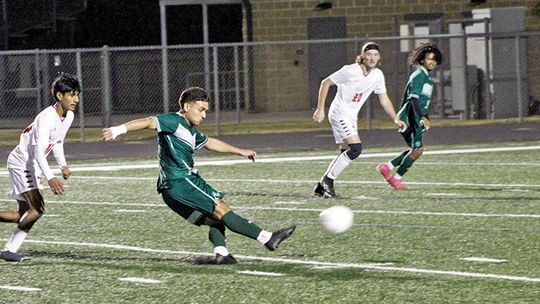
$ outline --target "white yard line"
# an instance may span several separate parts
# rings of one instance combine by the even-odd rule
[[[18,286],[4,285],[0,285],[0,289],[11,290],[16,291],[35,292],[43,290],[39,288],[27,287]]]
[[[466,258],[462,258],[460,259],[466,261],[471,262],[490,263],[503,263],[508,261],[504,259],[496,259],[480,257],[468,257]]]
[[[465,213],[443,212],[417,211],[389,210],[353,210],[354,213],[361,214],[365,213],[376,214],[414,215],[441,216],[479,217],[524,218],[540,218],[540,214],[501,214],[479,213]],[[119,207],[120,206],[134,206],[157,207],[166,207],[166,205],[161,203],[150,204],[146,203],[130,203],[108,202],[71,201],[51,201],[50,204],[62,204],[85,205],[102,205]],[[246,210],[270,210],[275,211],[279,210],[281,211],[310,212],[321,213],[325,208],[290,208],[273,206],[269,207],[259,206],[255,207],[247,206],[234,206],[233,204],[232,208]],[[13,200],[7,199],[0,199],[0,202],[14,202]],[[298,202],[292,200],[292,204],[297,204]],[[278,203],[282,204],[285,202],[280,202]]]
[[[237,258],[247,260],[260,260],[270,262],[305,265],[320,266],[333,266],[374,270],[426,274],[434,275],[455,276],[473,278],[482,278],[540,283],[540,278],[533,278],[521,276],[502,275],[496,274],[438,270],[428,269],[393,267],[370,264],[342,263],[322,262],[306,260],[262,257],[254,256],[235,255]],[[153,253],[163,253],[177,255],[208,255],[208,253],[204,253],[185,251],[162,250],[132,246],[78,242],[49,241],[37,240],[27,240],[28,243],[47,244],[71,246],[84,247],[103,248]]]
[[[466,149],[458,149],[444,150],[428,151],[424,152],[424,155],[436,155],[457,154],[480,153],[508,152],[521,151],[540,150],[540,146],[520,146],[516,147],[500,147],[488,148]],[[101,166],[74,166],[70,168],[72,172],[83,172],[88,171],[92,172],[101,171],[110,171],[134,169],[143,169],[158,168],[157,162],[153,163],[149,163],[146,161],[137,164],[132,162],[128,164],[111,165]],[[257,159],[257,163],[273,163],[290,162],[309,161],[330,160],[335,158],[335,155],[328,155],[324,156],[312,156],[290,157],[261,158]],[[212,165],[217,166],[223,166],[247,163],[251,163],[251,161],[246,159],[237,159],[233,160],[212,160],[196,162],[196,167]],[[391,157],[395,156],[397,152],[386,152],[384,153],[366,153],[362,154],[361,158]],[[0,171],[0,175],[7,175],[7,170]],[[58,169],[52,171],[58,173]]]
[[[119,278],[120,281],[131,282],[135,283],[139,283],[154,284],[161,283],[161,281],[152,279],[149,279],[137,277],[128,277],[124,278]]]
[[[501,188],[516,187],[523,187],[540,188],[540,184],[503,184],[499,183],[493,184],[483,183],[443,182],[419,182],[407,181],[407,185],[447,186],[453,186],[451,187],[460,186],[483,187],[497,187]],[[233,182],[237,183],[241,182],[250,183],[257,183],[300,184],[313,184],[318,182],[318,180],[287,180],[265,179],[215,179],[209,178],[205,181],[216,182]],[[148,180],[155,181],[158,177],[136,177],[114,176],[72,176],[71,179],[96,180],[102,179],[105,180]],[[345,184],[388,184],[384,181],[353,181],[339,180],[338,183]]]

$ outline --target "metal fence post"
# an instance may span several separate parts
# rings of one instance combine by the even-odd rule
[[[36,49],[35,59],[34,63],[35,67],[36,89],[36,113],[38,113],[41,111],[42,105],[41,83],[40,70],[40,61],[39,57],[40,53],[39,49]]]
[[[239,67],[239,58],[238,47],[236,44],[234,47],[234,75],[235,87],[236,109],[236,113],[237,123],[241,123],[241,119],[240,98],[240,88]]]
[[[490,29],[489,28],[489,24],[490,18],[484,18],[484,28],[485,38],[484,42],[485,54],[485,94],[487,109],[487,119],[494,119],[494,106],[493,101],[491,97],[491,83],[490,50],[490,43],[491,37],[489,34]]]
[[[79,94],[79,102],[78,106],[80,130],[80,135],[81,141],[85,141],[85,121],[84,104],[83,91],[84,85],[82,79],[82,64],[81,53],[80,51],[76,51],[76,63],[77,77],[79,80],[81,88],[81,92]]]
[[[102,108],[103,116],[103,127],[110,127],[112,123],[111,120],[111,109],[112,111],[111,102],[111,84],[110,75],[109,48],[105,45],[102,49],[101,58],[102,80],[103,110]]]
[[[215,135],[219,135],[220,114],[220,110],[219,87],[219,74],[218,55],[217,46],[213,46],[212,51],[213,49],[213,72],[214,92],[215,126]]]
[[[521,68],[520,63],[521,65],[520,52],[520,38],[519,34],[516,34],[515,41],[515,53],[516,55],[515,60],[516,68],[517,90],[517,103],[518,109],[519,123],[523,123],[523,114],[522,91],[522,85]]]

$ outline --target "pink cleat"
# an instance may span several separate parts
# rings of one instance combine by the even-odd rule
[[[394,189],[398,190],[402,190],[406,189],[405,185],[401,182],[401,180],[394,177],[390,177],[387,181]]]
[[[377,171],[383,176],[386,181],[389,181],[391,177],[391,170],[387,164],[381,164],[377,166]]]

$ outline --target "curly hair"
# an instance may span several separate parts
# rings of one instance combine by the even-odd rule
[[[187,103],[199,101],[209,101],[209,96],[207,92],[203,89],[199,87],[192,87],[185,89],[181,94],[181,95],[179,99],[180,108],[183,109],[185,103]]]
[[[443,62],[443,57],[442,53],[436,44],[430,43],[426,43],[419,46],[412,50],[408,57],[408,63],[411,65],[419,65],[423,64],[423,62],[427,54],[433,53],[435,56],[434,60],[435,60],[439,66]]]

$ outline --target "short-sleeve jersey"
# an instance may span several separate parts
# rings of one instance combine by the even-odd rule
[[[40,176],[43,172],[47,179],[51,178],[52,173],[45,160],[45,168],[40,167],[36,158],[35,151],[42,154],[39,156],[46,158],[50,153],[55,145],[62,145],[65,137],[74,119],[74,113],[71,111],[67,111],[66,116],[62,118],[57,112],[55,106],[49,106],[39,113],[31,124],[24,129],[20,137],[20,142],[9,155],[7,163],[9,168],[21,168],[27,170],[32,170],[36,176]],[[59,155],[57,161],[61,162],[65,162],[64,155]]]
[[[164,188],[168,188],[168,181],[183,178],[191,174],[194,164],[194,156],[195,150],[199,149],[205,145],[208,141],[208,137],[197,129],[196,127],[191,125],[183,115],[179,113],[166,113],[155,116],[158,135],[158,155],[160,167],[160,176],[158,182],[158,190]]]
[[[329,76],[333,83],[337,85],[337,92],[333,100],[329,110],[329,116],[339,117],[344,116],[356,121],[359,112],[371,93],[381,94],[386,92],[385,80],[383,72],[379,69],[375,68],[366,76],[358,63],[343,66],[343,67]]]
[[[422,66],[421,66],[410,75],[408,82],[404,91],[401,103],[399,112],[409,107],[409,102],[411,98],[417,98],[419,104],[422,116],[429,116],[429,109],[433,88],[433,82],[429,75],[428,71]]]

